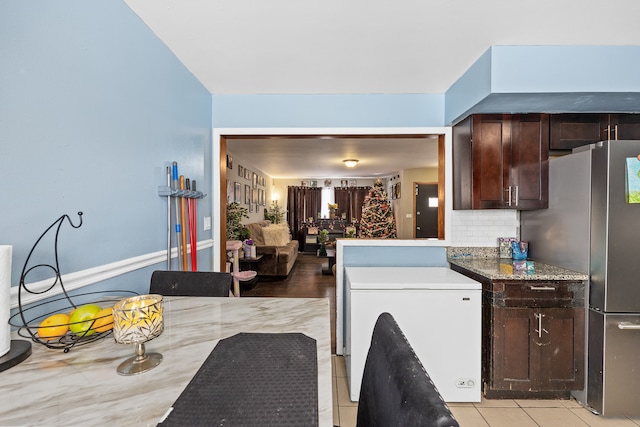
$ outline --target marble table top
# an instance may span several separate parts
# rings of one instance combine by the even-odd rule
[[[125,359],[134,355],[134,346],[117,344],[111,335],[99,341],[72,349],[69,353],[48,349],[39,343],[33,343],[33,355],[18,365],[0,373],[0,389],[3,397],[0,401],[0,425],[93,425],[156,426],[181,393],[220,339],[242,332],[280,333],[285,332],[301,332],[317,340],[318,366],[319,426],[329,426],[333,424],[332,407],[331,362],[329,305],[328,299],[270,298],[165,297],[165,328],[163,334],[146,344],[146,351],[163,353],[163,362],[151,371],[136,376],[120,376],[115,369]],[[242,366],[230,366],[230,369],[242,369]]]

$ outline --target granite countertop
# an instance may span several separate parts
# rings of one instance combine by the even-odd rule
[[[506,258],[476,258],[465,256],[453,256],[448,258],[449,263],[463,268],[492,280],[588,280],[588,275],[558,267],[538,262],[528,260],[527,263],[533,263],[533,270],[516,270],[513,265],[513,260]]]

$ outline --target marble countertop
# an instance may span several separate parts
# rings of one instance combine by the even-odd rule
[[[534,261],[528,261],[533,263],[533,270],[529,271],[516,270],[513,265],[513,260],[504,258],[449,257],[449,263],[463,268],[492,280],[579,280],[581,281],[588,280],[588,275],[558,267]]]
[[[94,343],[74,348],[69,353],[48,349],[39,343],[32,343],[33,353],[28,359],[0,374],[0,386],[3,398],[0,402],[0,425],[23,426],[48,425],[137,426],[156,425],[180,395],[220,339],[244,332],[276,333],[287,332],[301,332],[315,339],[318,352],[318,405],[320,426],[333,426],[332,405],[330,320],[328,299],[269,298],[165,297],[165,328],[163,334],[146,344],[147,352],[159,352],[163,354],[162,364],[150,371],[136,376],[120,376],[115,369],[125,359],[135,354],[134,346],[117,344],[111,335]],[[24,339],[14,334],[13,339]]]

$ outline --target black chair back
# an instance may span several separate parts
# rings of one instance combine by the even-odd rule
[[[170,271],[162,271],[158,270],[153,272],[151,278],[150,293],[155,293],[167,296],[198,296],[221,297],[228,297],[233,280],[231,273],[213,272]]]
[[[357,417],[357,427],[379,426],[384,427],[398,426],[427,427],[460,427],[455,419],[412,348],[392,316],[388,313],[383,313],[379,317],[374,328],[371,344],[365,364],[359,399]],[[433,351],[442,351],[435,342]]]

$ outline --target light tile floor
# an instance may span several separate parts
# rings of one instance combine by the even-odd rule
[[[598,416],[584,408],[574,400],[483,400],[479,403],[450,403],[449,406],[461,427],[579,427],[635,427],[640,426],[640,418],[613,418]],[[356,426],[357,402],[352,402],[349,397],[346,373],[346,365],[343,357],[335,355],[332,357],[333,387],[333,413],[334,425],[344,427],[352,427]]]

